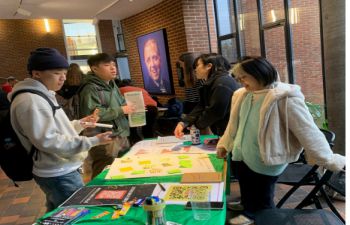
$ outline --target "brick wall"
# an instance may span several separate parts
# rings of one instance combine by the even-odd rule
[[[28,77],[26,68],[27,64],[27,60],[30,53],[33,50],[40,47],[52,47],[58,49],[65,57],[66,54],[62,24],[60,20],[49,20],[51,31],[50,33],[46,33],[43,19],[36,19],[34,20],[0,20],[0,59],[1,77],[14,76],[18,79],[21,80]]]
[[[322,69],[320,25],[319,4],[319,0],[305,0],[301,1],[293,0],[291,6],[299,8],[299,16],[300,18],[299,23],[292,25],[294,52],[294,62],[296,78],[296,83],[300,85],[307,101],[309,101],[320,104],[324,104]]]
[[[208,31],[205,16],[205,9],[204,0],[188,0],[178,1],[166,0],[153,7],[134,16],[128,18],[121,21],[124,35],[126,48],[128,52],[128,55],[131,77],[134,81],[136,86],[144,87],[143,82],[140,61],[137,46],[137,37],[160,29],[165,28],[167,33],[170,58],[170,63],[172,74],[172,78],[176,97],[180,98],[184,98],[184,89],[178,86],[178,79],[175,65],[181,53],[190,51],[197,52],[208,52],[209,50]],[[165,96],[163,95],[158,97],[163,104],[170,98],[175,96]],[[211,41],[215,41],[214,49],[216,49],[216,36],[214,35]]]
[[[178,57],[181,53],[187,50],[187,48],[183,18],[182,6],[181,1],[174,1],[166,0],[153,7],[134,16],[128,18],[121,21],[124,35],[125,44],[128,54],[129,65],[131,78],[136,86],[144,87],[141,68],[140,60],[137,45],[137,37],[152,32],[165,28],[167,35],[170,58],[170,63],[172,74],[172,78],[174,85],[176,96],[184,96],[183,89],[177,86],[178,81],[175,68],[175,64]],[[164,103],[169,98],[174,96],[159,96],[160,101]]]
[[[112,22],[111,20],[100,20],[98,24],[99,34],[101,42],[101,47],[102,51],[111,55],[115,55],[116,51],[116,45],[114,37]]]
[[[205,0],[183,0],[183,21],[184,19],[187,47],[189,52],[209,52],[209,41],[207,23],[205,7]],[[210,34],[210,40],[211,44],[212,52],[217,52],[217,41],[215,27],[214,13],[213,9],[213,5],[212,1],[208,1],[208,11]]]

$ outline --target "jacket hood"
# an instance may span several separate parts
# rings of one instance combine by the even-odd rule
[[[114,81],[113,80],[109,81],[109,85],[92,72],[90,72],[92,71],[88,72],[83,82],[83,84],[88,83],[93,83],[99,87],[103,90],[112,90],[116,85]]]
[[[279,82],[274,82],[276,83],[272,84],[272,91],[270,92],[271,96],[272,97],[276,99],[276,100],[287,97],[295,97],[302,98],[304,101],[304,96],[301,91],[301,89],[299,85],[285,83]]]
[[[47,89],[46,86],[39,81],[31,78],[27,78],[22,81],[18,82],[13,88],[13,90],[9,93],[7,97],[10,102],[12,98],[12,95],[16,92],[20,90],[27,89],[31,89],[43,92],[44,93],[51,98],[55,98],[55,92]]]

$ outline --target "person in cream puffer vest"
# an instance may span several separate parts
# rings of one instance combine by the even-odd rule
[[[258,210],[275,207],[273,201],[275,184],[279,175],[284,171],[288,163],[296,161],[304,148],[308,163],[322,166],[333,171],[338,171],[343,169],[345,165],[345,156],[333,153],[324,135],[316,125],[305,104],[305,100],[299,86],[278,82],[278,73],[271,63],[262,57],[247,57],[246,59],[235,65],[232,71],[237,80],[241,82],[243,87],[235,92],[232,98],[230,118],[226,129],[217,146],[217,154],[220,158],[225,157],[228,152],[232,152],[232,160],[239,161],[237,170],[241,193],[241,203],[244,209],[243,214],[230,220],[230,224],[253,224],[254,214]]]

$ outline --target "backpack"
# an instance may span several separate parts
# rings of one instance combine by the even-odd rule
[[[18,187],[18,185],[14,182],[19,181],[27,181],[32,179],[33,177],[32,171],[33,167],[33,157],[36,153],[35,159],[37,159],[38,151],[33,145],[30,153],[25,149],[16,134],[12,126],[11,122],[10,107],[9,107],[4,119],[0,125],[2,128],[0,132],[0,165],[5,174],[13,181],[15,186]],[[55,106],[53,102],[43,93],[39,91],[31,89],[23,89],[13,93],[11,103],[17,95],[28,92],[39,95],[45,99],[50,105],[53,111],[53,115],[55,115],[56,110],[60,108],[60,107]]]
[[[75,92],[70,98],[66,99],[59,94],[56,94],[56,98],[58,103],[62,108],[65,112],[67,116],[70,120],[79,120],[80,118],[80,93],[83,89],[88,83],[83,83]],[[103,90],[98,87],[94,83],[94,86],[100,97],[103,106],[105,101],[103,95]]]
[[[183,112],[183,105],[181,101],[175,98],[172,98],[168,100],[167,107],[168,109],[165,114],[166,117],[176,117],[180,118]]]
[[[70,120],[74,120],[79,119],[79,94],[77,93],[70,97],[72,98],[66,99],[58,94],[56,94],[56,98],[58,103],[62,108],[66,114],[69,119]]]

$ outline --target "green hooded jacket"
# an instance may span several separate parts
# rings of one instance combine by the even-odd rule
[[[80,118],[90,115],[97,107],[100,111],[99,116],[100,118],[99,123],[112,124],[113,126],[113,132],[122,137],[127,137],[130,133],[129,128],[128,121],[125,116],[121,106],[127,105],[125,100],[114,81],[112,79],[108,84],[94,74],[90,72],[86,76],[82,85],[82,89],[79,94],[80,112]],[[86,130],[92,135],[110,130],[105,128],[95,128]]]

